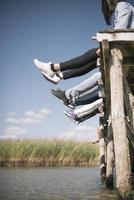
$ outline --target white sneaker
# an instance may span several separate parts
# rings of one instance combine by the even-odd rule
[[[42,62],[35,58],[33,61],[36,66],[40,71],[41,69],[41,72],[43,72],[47,75],[52,78],[53,76],[54,78],[55,73],[56,72],[52,71],[51,66],[51,62],[47,63]]]
[[[60,80],[60,76],[59,78],[55,73],[53,77],[48,76],[45,72],[41,71],[41,72],[44,77],[45,78],[49,81],[55,84],[59,83],[61,79]]]

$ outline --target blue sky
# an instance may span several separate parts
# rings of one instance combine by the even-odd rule
[[[93,72],[77,78],[74,78],[62,81],[56,86],[44,79],[34,65],[32,61],[34,57],[46,62],[60,62],[74,57],[80,55],[89,49],[100,45],[95,41],[90,38],[95,35],[97,31],[107,28],[101,10],[101,0],[96,0],[92,1],[88,0],[27,0],[20,1],[16,0],[1,0],[0,3],[0,55],[0,101],[1,105],[0,114],[0,136],[5,137],[9,137],[46,138],[60,137],[61,138],[74,138],[81,139],[85,138],[92,139],[96,137],[96,130],[98,123],[98,116],[94,117],[78,125],[74,124],[64,115],[63,110],[67,108],[57,99],[51,95],[50,90],[58,87],[62,89],[70,88],[90,76]]]

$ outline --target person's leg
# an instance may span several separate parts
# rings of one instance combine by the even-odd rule
[[[114,18],[114,29],[122,29],[133,28],[132,25],[133,21],[132,16],[134,11],[132,10],[134,9],[130,3],[126,2],[119,2],[117,5],[115,10],[113,20]]]
[[[76,97],[74,106],[78,106],[88,104],[93,102],[97,100],[98,98],[99,100],[99,92],[98,87],[97,85],[94,89],[93,87],[93,91],[92,89],[83,94]],[[71,103],[70,101],[70,105],[72,105],[73,105],[73,103],[71,104]]]
[[[105,97],[103,83],[102,85],[102,80],[100,79],[97,81],[99,82],[98,85],[97,85],[94,87],[81,94],[77,96],[77,93],[76,96],[74,98],[74,105],[79,106],[77,105],[82,105],[92,103],[92,102],[97,100],[98,99],[102,97],[104,98]],[[70,101],[72,99],[69,99],[69,103]]]
[[[101,74],[102,73],[98,72],[96,73],[84,81],[77,85],[67,90],[66,90],[65,94],[67,98],[70,98],[71,95],[76,96],[80,95],[88,91],[92,88],[98,85],[98,80],[101,76]]]
[[[66,80],[67,79],[76,77],[84,75],[96,68],[99,66],[96,66],[96,61],[95,60],[86,65],[81,67],[82,68],[73,69],[61,72],[59,72],[59,77],[61,77],[61,79]]]
[[[60,99],[64,104],[68,106],[69,105],[74,107],[78,105],[84,105],[93,102],[93,101],[98,99],[99,95],[98,95],[100,87],[100,85],[98,83],[99,79],[100,81],[101,74],[102,73],[98,72],[96,73],[86,80],[75,86],[74,87],[67,90],[63,91],[59,89],[55,90],[52,89],[51,91],[53,95]]]
[[[94,48],[87,51],[87,52],[82,55],[77,57],[64,62],[59,63],[60,67],[60,70],[59,68],[57,69],[55,65],[54,70],[57,70],[55,71],[59,70],[63,72],[64,71],[71,69],[80,68],[85,65],[89,64],[90,62],[94,60],[96,61],[98,56],[97,57],[97,53],[96,53],[98,49],[99,48]]]
[[[74,116],[73,110],[72,110],[68,112],[69,111],[64,111],[65,115],[69,117],[70,120],[78,124],[79,123],[80,123],[96,115],[96,113],[97,115],[99,111],[98,110],[97,108],[96,110],[95,110],[91,113],[80,118],[78,118],[75,114]]]
[[[64,111],[65,115],[67,115],[69,118],[70,119],[74,122],[79,123],[86,120],[87,119],[88,119],[98,113],[99,113],[99,108],[102,104],[103,100],[101,99],[103,98],[99,99],[94,102],[87,105],[83,106],[79,108],[77,108],[74,110]]]
[[[99,90],[98,80],[100,79],[101,75],[101,74],[102,73],[98,72],[96,73],[84,81],[77,85],[72,88],[69,89],[65,91],[65,95],[68,100],[69,101],[71,105],[83,105],[88,103],[86,102],[90,103],[93,101],[91,100],[97,99],[98,95],[98,88]]]
[[[99,97],[99,86],[97,85],[86,92],[80,95],[78,94],[77,96],[77,91],[75,92],[75,96],[73,96],[73,95],[67,98],[65,94],[65,91],[63,91],[59,89],[53,90],[52,88],[51,92],[54,96],[61,100],[65,105],[71,108],[73,108],[80,105],[83,105],[91,103],[94,101],[96,101]]]
[[[95,110],[91,113],[82,117],[77,119],[77,123],[80,123],[89,119],[97,114],[98,114],[98,109]]]
[[[85,105],[80,108],[78,108],[74,110],[74,114],[77,115],[78,118],[81,118],[85,116],[85,115],[89,115],[90,114],[95,110],[99,108],[99,107],[102,103],[102,99],[103,98],[99,99],[94,102],[90,104]]]
[[[65,62],[55,64],[49,63],[45,63],[40,61],[36,59],[33,60],[34,64],[38,67],[37,68],[41,70],[41,72],[46,79],[56,84],[62,79],[72,78],[73,77],[80,76],[86,73],[87,73],[95,68],[96,68],[96,62],[97,58],[99,55],[97,50],[99,49],[97,48],[95,48],[88,51],[84,54],[82,56],[78,56],[78,57],[72,59]],[[73,69],[80,69],[80,72],[79,70],[74,71],[71,75],[71,70]],[[63,74],[64,71],[68,71],[69,69],[69,73],[67,74]],[[83,69],[81,70],[85,65],[88,65]]]
[[[72,93],[69,99],[68,97],[68,104],[72,106],[72,107],[76,107],[76,106],[88,104],[93,102],[93,101],[98,99],[99,97],[99,87],[98,85],[92,88],[86,92],[80,95],[79,94],[78,92],[77,94],[77,90],[74,95],[74,97]]]

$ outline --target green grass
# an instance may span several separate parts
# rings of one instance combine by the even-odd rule
[[[46,140],[24,140],[22,141],[0,140],[0,163],[4,162],[9,164],[9,162],[11,166],[16,164],[11,164],[16,162],[20,162],[20,166],[23,161],[26,165],[32,166],[34,162],[34,166],[66,166],[75,166],[73,165],[83,166],[96,165],[98,162],[98,156],[99,154],[98,145],[87,142],[64,141],[62,140],[48,140],[44,139]]]

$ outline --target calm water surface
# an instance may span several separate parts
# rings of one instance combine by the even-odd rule
[[[99,176],[99,168],[33,168],[28,169],[22,168],[17,169],[13,168],[12,169],[4,168],[0,168],[0,200],[117,200],[117,196],[113,191],[109,191],[105,189],[105,187],[101,184]]]

